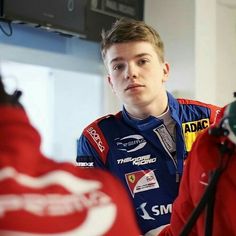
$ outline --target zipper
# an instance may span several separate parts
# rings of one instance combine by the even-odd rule
[[[177,170],[177,161],[171,154],[167,148],[161,137],[157,131],[156,135],[157,135],[160,142],[169,156],[172,160]]]
[[[180,175],[177,171],[176,173],[176,183],[179,183],[180,181]]]
[[[180,181],[180,175],[177,171],[177,159],[174,158],[169,151],[162,140],[162,139],[159,134],[158,132],[156,133],[160,142],[164,148],[166,152],[169,156],[173,162],[174,165],[176,169],[176,183],[179,183]]]

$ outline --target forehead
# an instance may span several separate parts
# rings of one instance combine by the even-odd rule
[[[152,56],[157,54],[154,47],[151,43],[142,41],[139,41],[135,42],[130,42],[120,43],[114,44],[107,49],[105,59],[106,63],[111,64],[109,63],[115,60],[115,59],[124,60],[128,60],[132,59],[138,55],[144,54],[148,54]]]

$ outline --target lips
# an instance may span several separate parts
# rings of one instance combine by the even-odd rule
[[[144,85],[136,84],[132,84],[128,85],[126,89],[125,90],[125,91],[133,89],[138,88],[144,87]]]

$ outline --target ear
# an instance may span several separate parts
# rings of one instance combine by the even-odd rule
[[[163,78],[163,82],[166,82],[168,80],[170,68],[169,64],[166,62],[164,62],[163,65],[163,76],[164,74]]]

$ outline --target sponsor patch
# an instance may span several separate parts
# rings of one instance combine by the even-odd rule
[[[143,148],[146,144],[147,143],[143,136],[135,134],[134,135],[130,135],[122,138],[119,138],[115,139],[118,150],[129,152],[134,152]]]
[[[92,156],[77,156],[76,161],[77,162],[76,165],[80,167],[84,167],[86,168],[90,167],[94,167],[94,161]]]
[[[203,119],[199,120],[190,122],[183,123],[182,126],[184,137],[186,148],[187,151],[189,152],[191,149],[192,145],[199,133],[200,133],[204,130],[210,126],[210,124],[209,119]]]
[[[93,127],[89,127],[86,131],[87,131],[97,145],[98,149],[99,147],[100,152],[104,152],[105,148],[104,144],[103,143],[102,139],[99,134]]]
[[[137,166],[149,164],[156,162],[157,158],[156,157],[152,158],[151,157],[150,153],[149,155],[145,155],[137,157],[129,157],[118,159],[117,162],[118,165],[123,164],[132,163],[132,165],[137,165]]]
[[[176,150],[176,145],[173,139],[170,134],[166,128],[164,124],[163,124],[158,127],[152,130],[157,134],[157,135],[159,139],[163,142],[166,148],[170,153],[174,153]]]
[[[83,134],[88,140],[99,155],[100,156],[102,161],[105,165],[107,157],[108,150],[109,152],[109,147],[103,134],[100,129],[96,123],[93,123],[93,124],[89,126],[84,129]]]
[[[153,170],[141,170],[143,171],[138,171],[125,174],[126,181],[130,191],[133,197],[134,197],[135,193],[137,193],[153,189],[158,188],[159,188],[159,184],[157,180]]]
[[[157,216],[171,214],[172,212],[172,203],[163,204],[150,206],[147,202],[145,202],[141,204],[140,205],[136,210],[139,216],[143,218],[145,220],[156,220]]]

